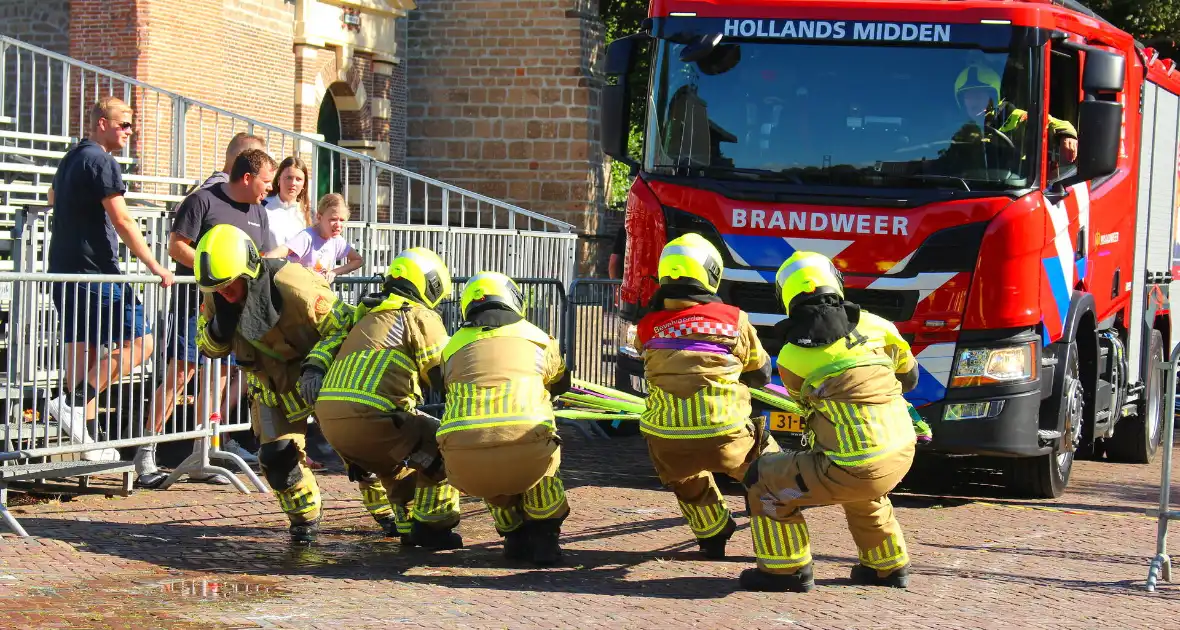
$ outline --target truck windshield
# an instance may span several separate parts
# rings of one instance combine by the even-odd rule
[[[1002,52],[960,47],[813,44],[770,42],[723,43],[704,60],[681,62],[682,44],[660,39],[656,48],[644,165],[647,171],[672,175],[700,175],[720,179],[779,181],[805,186],[910,187],[985,190],[1019,189],[1033,184],[1040,140],[1038,84],[1040,75],[1040,48],[1017,44]]]

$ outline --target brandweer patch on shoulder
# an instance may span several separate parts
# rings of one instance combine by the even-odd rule
[[[322,296],[317,296],[314,306],[314,313],[318,316],[326,315],[332,311],[333,301],[326,297]]]

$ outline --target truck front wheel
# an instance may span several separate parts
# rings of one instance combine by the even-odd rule
[[[1163,422],[1172,415],[1168,411],[1173,405],[1172,401],[1164,402],[1167,392],[1167,383],[1162,371],[1155,366],[1164,360],[1163,340],[1160,331],[1152,329],[1149,356],[1151,361],[1144,393],[1145,398],[1140,405],[1138,415],[1121,419],[1115,427],[1114,434],[1107,444],[1107,454],[1110,460],[1125,463],[1150,464],[1159,450],[1162,434]]]
[[[1080,376],[1078,350],[1076,342],[1069,342],[1064,359],[1065,369],[1061,404],[1058,412],[1060,421],[1055,424],[1061,428],[1061,436],[1054,441],[1054,451],[1038,457],[1012,459],[1006,470],[1008,488],[1017,494],[1032,498],[1057,498],[1063,494],[1068,483],[1077,448],[1080,444],[1084,419],[1084,389]]]

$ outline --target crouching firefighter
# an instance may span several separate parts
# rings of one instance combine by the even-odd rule
[[[443,377],[446,388],[445,410],[437,440],[445,460],[449,482],[467,494],[485,500],[498,532],[504,539],[504,556],[511,560],[529,560],[538,565],[554,565],[561,560],[559,538],[561,525],[570,512],[559,471],[561,442],[556,433],[552,397],[568,391],[571,381],[555,339],[523,318],[523,295],[514,281],[499,272],[480,272],[469,279],[461,295],[460,306],[464,322],[443,350]]]
[[[853,583],[907,588],[910,561],[903,534],[887,495],[912,467],[916,438],[908,403],[901,395],[917,385],[918,370],[915,358],[893,324],[844,300],[841,275],[827,257],[811,252],[796,252],[779,268],[775,284],[788,318],[778,326],[784,342],[776,365],[791,398],[808,410],[808,451],[771,454],[761,457],[750,469],[744,481],[751,514],[764,515],[787,527],[788,535],[753,531],[758,568],[745,570],[740,577],[743,588],[761,591],[809,591],[814,585],[809,533],[800,508],[841,503],[858,552],[859,562],[850,572]]]
[[[740,481],[758,454],[780,450],[760,421],[753,421],[749,387],[762,387],[770,381],[771,363],[744,311],[721,302],[717,294],[724,265],[719,251],[701,235],[690,233],[667,243],[658,262],[659,285],[647,313],[637,324],[636,345],[641,351],[649,392],[640,423],[654,467],[662,483],[671,488],[703,555],[712,559],[725,558],[725,546],[737,527],[712,473],[723,473]],[[757,533],[777,526],[763,516],[752,525]]]
[[[382,291],[364,298],[354,317],[356,321],[331,362],[315,402],[315,413],[326,439],[349,466],[349,478],[361,481],[366,506],[389,537],[400,536],[402,544],[436,549],[461,548],[462,537],[452,529],[459,523],[459,492],[445,482],[445,472],[435,436],[439,420],[415,411],[423,399],[422,384],[442,392],[440,365],[448,334],[435,307],[453,291],[447,266],[431,249],[411,248],[398,254],[386,272]]]
[[[252,427],[260,442],[259,459],[262,471],[289,520],[292,543],[309,544],[315,540],[321,516],[321,496],[313,473],[304,466],[306,421],[312,410],[301,393],[301,367],[305,364],[324,369],[324,357],[330,358],[343,339],[352,316],[352,308],[337,297],[323,277],[299,265],[280,259],[262,259],[249,236],[235,226],[224,224],[213,227],[200,240],[195,251],[196,280],[204,296],[198,319],[197,346],[204,355],[217,359],[231,354],[247,375],[253,407]]]

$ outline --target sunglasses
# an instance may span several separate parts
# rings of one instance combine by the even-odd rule
[[[132,130],[133,126],[133,123],[128,121],[115,121],[107,119],[109,123],[118,128],[122,130],[127,131]]]

